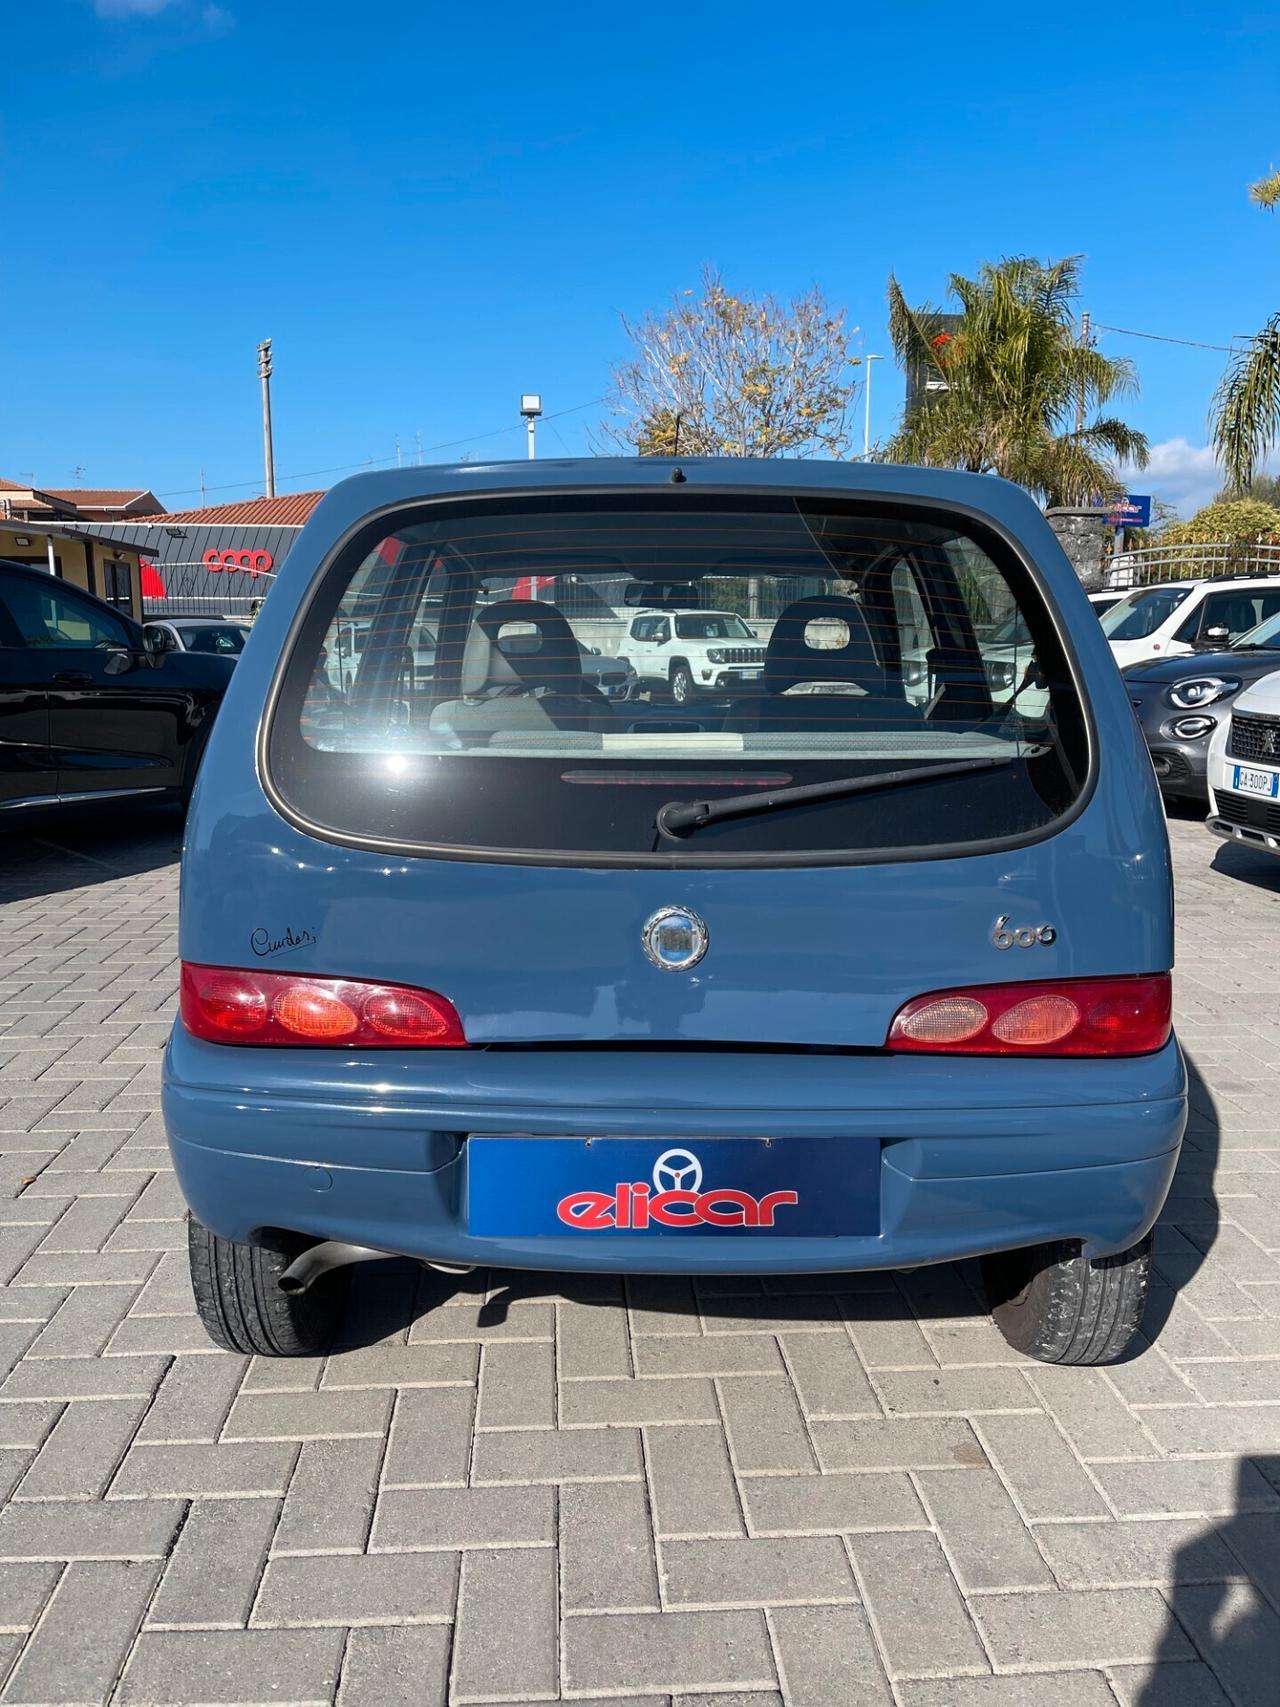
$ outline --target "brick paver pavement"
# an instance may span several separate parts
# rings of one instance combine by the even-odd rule
[[[1197,1075],[1192,1133],[1159,1236],[1152,1345],[1109,1371],[1045,1370],[1010,1353],[983,1314],[969,1269],[781,1282],[471,1277],[459,1283],[399,1265],[359,1269],[347,1349],[301,1364],[243,1359],[211,1349],[193,1315],[186,1276],[182,1204],[168,1169],[157,1103],[159,1059],[175,994],[176,825],[160,818],[139,832],[90,825],[0,847],[0,1700],[6,1703],[515,1702],[564,1699],[955,1707],[1274,1706],[1280,1699],[1280,1143],[1272,1081],[1280,1062],[1280,862],[1214,844],[1194,821],[1172,824],[1180,886],[1179,1020]]]

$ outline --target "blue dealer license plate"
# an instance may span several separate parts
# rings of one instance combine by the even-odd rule
[[[685,1236],[732,1233],[740,1237],[874,1235],[880,1232],[880,1144],[871,1139],[595,1139],[473,1135],[467,1140],[467,1232],[478,1237],[547,1236]]]

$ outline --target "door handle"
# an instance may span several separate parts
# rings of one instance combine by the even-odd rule
[[[90,687],[94,684],[92,676],[86,672],[68,670],[57,672],[52,676],[52,680],[55,684],[72,687]]]

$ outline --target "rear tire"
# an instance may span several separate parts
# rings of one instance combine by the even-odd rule
[[[288,1294],[280,1289],[279,1278],[302,1248],[290,1252],[237,1243],[218,1236],[192,1216],[188,1217],[188,1244],[191,1278],[197,1313],[213,1342],[230,1351],[268,1356],[308,1356],[324,1350],[330,1342],[343,1314],[350,1279],[347,1269],[330,1270],[303,1293]]]
[[[694,691],[694,680],[688,665],[678,664],[672,667],[670,674],[670,690],[672,698],[678,705],[686,705],[691,701]]]
[[[1089,1261],[1074,1243],[1056,1242],[984,1258],[982,1266],[992,1315],[1009,1345],[1043,1362],[1071,1365],[1097,1365],[1115,1361],[1124,1355],[1141,1324],[1149,1281],[1151,1239],[1150,1235],[1117,1255]]]

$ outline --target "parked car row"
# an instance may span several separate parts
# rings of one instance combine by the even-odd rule
[[[188,643],[197,634],[185,623],[142,626],[119,610],[38,568],[0,560],[0,820],[18,824],[39,810],[107,800],[188,798],[203,748],[235,663],[235,653]]]

